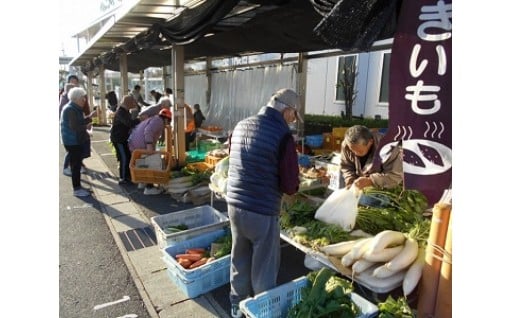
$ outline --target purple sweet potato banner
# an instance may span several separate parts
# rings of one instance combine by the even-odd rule
[[[445,189],[451,188],[452,178],[452,65],[451,60],[452,16],[451,1],[404,0],[402,6],[392,48],[390,65],[389,120],[388,130],[380,145],[381,156],[391,147],[402,141],[404,164],[404,179],[406,189],[417,189],[426,195],[431,206],[439,200]],[[382,159],[377,157],[377,162]]]

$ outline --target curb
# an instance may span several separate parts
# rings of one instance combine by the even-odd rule
[[[120,253],[129,272],[137,288],[145,306],[151,318],[160,318],[143,284],[141,279],[138,274],[128,255],[126,250],[112,222],[112,217],[108,215],[106,207],[93,182],[91,182],[91,187],[99,204],[104,217]],[[107,171],[109,171],[109,169],[97,153],[95,149],[91,146],[91,159],[97,162]],[[130,203],[141,217],[150,224],[149,220],[147,218],[140,210],[136,204]],[[125,195],[127,197],[129,197],[124,188],[119,187]],[[87,178],[91,181],[91,177],[87,174]]]

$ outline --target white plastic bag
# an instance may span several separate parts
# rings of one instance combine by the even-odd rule
[[[354,185],[353,185],[348,189],[344,188],[336,190],[327,198],[317,210],[315,214],[315,219],[325,222],[325,223],[338,225],[347,231],[352,230],[355,225],[357,214],[357,210],[358,202],[363,192]]]

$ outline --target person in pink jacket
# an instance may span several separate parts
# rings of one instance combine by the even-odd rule
[[[132,152],[136,149],[143,149],[151,151],[156,151],[156,144],[162,134],[163,134],[165,125],[168,125],[172,119],[172,115],[169,109],[163,108],[159,113],[159,115],[150,117],[139,123],[132,131],[128,139],[129,150]],[[162,189],[154,187],[153,184],[145,184],[144,195],[154,195],[162,193]]]

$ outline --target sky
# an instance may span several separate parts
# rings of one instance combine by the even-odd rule
[[[59,22],[58,28],[59,30],[59,56],[63,56],[63,49],[65,56],[77,56],[77,49],[76,38],[72,38],[73,35],[83,30],[92,21],[99,16],[100,12],[99,8],[102,0],[58,0],[59,12],[58,16]]]

